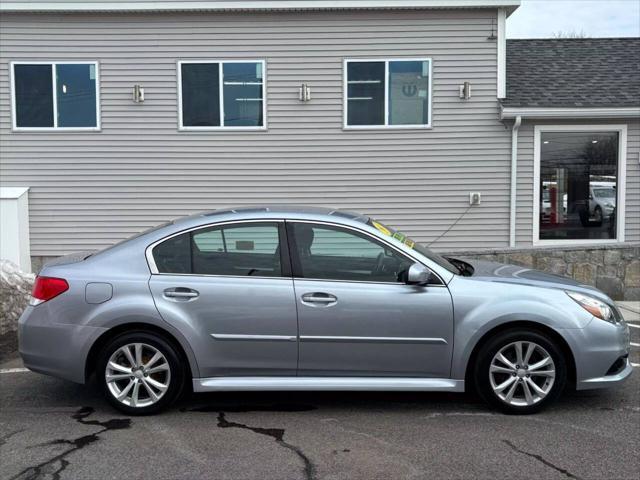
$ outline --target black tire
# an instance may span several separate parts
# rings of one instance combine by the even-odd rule
[[[187,377],[187,369],[173,345],[160,336],[146,331],[135,331],[122,334],[110,340],[100,353],[96,366],[95,377],[101,391],[107,401],[116,409],[128,415],[147,415],[159,412],[171,406],[180,396],[183,391]],[[108,361],[117,350],[126,345],[137,343],[146,344],[158,350],[166,359],[169,369],[170,377],[168,387],[156,403],[146,406],[133,407],[125,404],[118,400],[110,390],[105,376]]]
[[[595,220],[591,223],[595,226],[600,226],[603,224],[604,216],[603,218],[603,213],[601,207],[597,206],[594,211],[594,218]]]
[[[556,400],[564,390],[567,379],[567,361],[562,351],[554,340],[545,334],[536,331],[519,328],[501,332],[484,344],[479,351],[474,367],[473,374],[474,383],[477,391],[484,401],[494,408],[508,414],[532,414],[540,411]],[[502,348],[519,341],[535,343],[547,351],[553,360],[555,368],[555,377],[551,388],[545,397],[531,405],[518,406],[507,403],[501,399],[491,386],[490,375],[490,365],[495,356]]]

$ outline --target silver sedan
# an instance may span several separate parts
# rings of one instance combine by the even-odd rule
[[[376,390],[461,392],[474,387],[490,406],[512,413],[529,413],[540,410],[559,396],[565,387],[587,389],[614,386],[630,375],[629,330],[611,299],[595,288],[526,268],[439,256],[398,231],[364,215],[340,210],[284,207],[260,207],[208,212],[167,223],[99,252],[69,255],[46,265],[36,279],[31,304],[20,318],[20,353],[28,369],[85,384],[94,375],[111,405],[129,414],[148,414],[169,406],[188,386],[197,392],[235,390]]]

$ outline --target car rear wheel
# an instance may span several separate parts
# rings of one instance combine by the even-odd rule
[[[507,413],[523,414],[534,413],[544,408],[558,397],[564,388],[567,375],[566,361],[562,352],[552,339],[541,333],[519,329],[502,332],[485,344],[479,353],[474,375],[477,388],[484,400],[492,406]]]
[[[116,337],[107,344],[100,355],[96,373],[103,393],[108,402],[118,410],[131,415],[143,415],[157,412],[171,405],[182,392],[186,375],[178,354],[172,345],[157,335],[145,332],[132,332]]]

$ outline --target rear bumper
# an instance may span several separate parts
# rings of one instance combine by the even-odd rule
[[[45,313],[46,304],[35,307],[29,306],[24,312],[19,321],[19,352],[25,366],[32,371],[49,375],[79,383],[85,383],[85,367],[87,357],[90,347],[95,341],[106,329],[87,326],[55,323],[51,321]]]

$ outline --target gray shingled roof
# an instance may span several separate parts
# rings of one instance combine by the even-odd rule
[[[507,40],[507,98],[501,103],[506,107],[634,107],[640,105],[640,38],[595,38],[591,39],[543,39]]]

